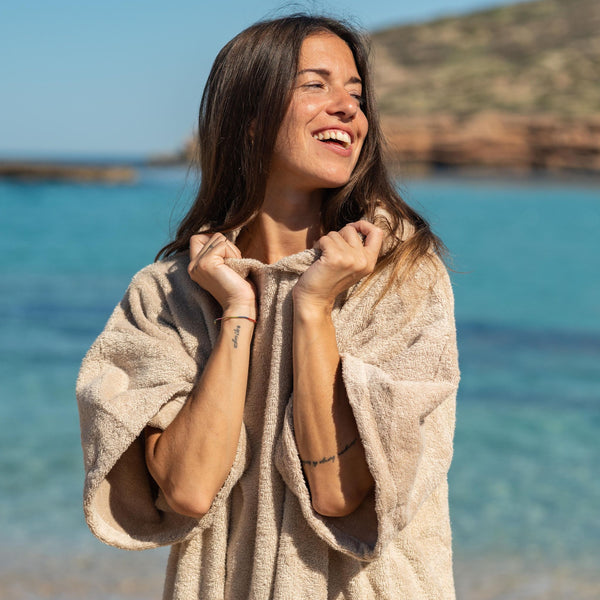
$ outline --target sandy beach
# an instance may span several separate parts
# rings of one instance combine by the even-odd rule
[[[53,555],[43,554],[9,554],[6,550],[1,554],[2,562],[0,569],[0,597],[4,600],[31,600],[35,599],[78,600],[160,600],[167,553],[165,549],[147,552],[130,552],[107,548],[98,544],[94,550],[90,549],[74,555],[60,551]],[[554,566],[521,561],[517,558],[512,559],[487,557],[483,559],[455,561],[457,600],[595,600],[600,597],[600,576],[590,568],[562,565]]]
[[[450,502],[454,540],[457,598],[463,600],[588,600],[600,598],[598,559],[600,555],[598,414],[600,343],[597,279],[588,274],[600,272],[598,185],[544,180],[510,182],[445,179],[416,180],[410,183],[410,198],[429,207],[456,259],[455,288],[463,378],[459,398],[454,462],[450,471]],[[78,420],[73,389],[82,356],[101,329],[134,272],[153,257],[165,232],[185,175],[163,179],[149,174],[147,180],[131,186],[16,185],[0,181],[2,206],[0,268],[0,378],[3,382],[0,420],[5,426],[0,443],[0,599],[5,600],[51,599],[80,600],[159,600],[168,550],[132,553],[106,547],[93,538],[84,523],[81,504],[83,473]]]

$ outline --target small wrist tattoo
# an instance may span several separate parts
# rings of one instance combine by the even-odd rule
[[[239,334],[241,329],[240,325],[237,325],[234,329],[234,338],[232,338],[232,341],[235,349],[236,348],[237,350],[238,344]]]
[[[335,462],[336,455],[331,455],[333,456],[325,457],[319,460],[305,460],[301,458],[300,461],[302,465],[312,466],[315,467],[319,465],[324,464],[328,462]],[[357,441],[359,437],[356,437],[350,442],[340,451],[337,454],[338,457],[348,451]]]

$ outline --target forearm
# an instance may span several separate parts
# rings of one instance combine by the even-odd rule
[[[307,309],[296,303],[294,314],[293,339],[294,395],[294,429],[300,456],[310,489],[313,506],[317,512],[329,516],[340,516],[348,514],[357,508],[373,485],[373,481],[366,462],[363,448],[341,376],[341,366],[330,309]]]
[[[161,488],[170,506],[178,512],[196,517],[206,513],[226,478],[235,459],[242,423],[248,375],[250,348],[254,327],[253,322],[243,319],[229,319],[221,322],[221,330],[215,345],[201,376],[180,412],[170,425],[162,432],[154,430],[147,435],[146,458],[149,470]],[[228,314],[249,314],[249,310],[241,311],[234,309]]]

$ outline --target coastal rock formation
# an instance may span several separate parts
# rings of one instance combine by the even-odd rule
[[[388,142],[391,161],[402,165],[417,164],[434,167],[480,167],[516,170],[530,170],[565,171],[585,173],[600,173],[600,115],[596,118],[578,119],[558,118],[551,116],[525,116],[490,112],[477,114],[467,118],[461,118],[451,115],[438,115],[423,117],[384,117],[383,126]]]
[[[477,168],[527,171],[535,169],[600,174],[600,0],[538,0],[517,4],[510,4],[470,14],[386,29],[372,34],[376,89],[384,134],[389,142],[388,158],[394,170],[448,168]],[[155,164],[194,160],[196,156],[195,138],[175,157],[161,157]]]
[[[16,162],[0,162],[0,178],[12,179],[22,181],[71,181],[83,183],[92,182],[100,182],[113,184],[120,183],[132,183],[137,177],[136,169],[125,166],[112,166],[30,162],[22,161]]]
[[[600,2],[596,0],[542,0],[503,6],[458,17],[450,17],[421,24],[391,28],[373,34],[376,88],[385,132],[390,142],[393,162],[421,164],[432,167],[494,167],[526,170],[537,169],[600,172]]]

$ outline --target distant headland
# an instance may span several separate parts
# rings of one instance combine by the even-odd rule
[[[375,70],[375,82],[384,133],[388,142],[388,158],[393,170],[406,173],[446,169],[600,175],[600,2],[596,0],[539,0],[498,7],[461,16],[444,18],[421,24],[401,26],[375,32],[371,35]],[[172,160],[191,160],[195,155],[193,139]]]
[[[587,174],[600,175],[600,2],[596,0],[538,0],[494,8],[465,15],[387,29],[372,34],[376,86],[384,133],[388,141],[388,159],[393,170],[405,173],[452,169]],[[11,164],[0,162],[0,177],[118,182],[135,180],[135,169],[129,166],[113,166],[21,163]],[[149,158],[146,164],[157,167],[187,164],[196,158],[197,140],[192,136],[178,152]]]
[[[530,171],[600,173],[600,3],[596,0],[540,0],[503,6],[458,17],[445,18],[422,24],[393,28],[373,33],[376,85],[384,132],[389,141],[390,157],[395,164],[453,168],[478,167]]]
[[[67,181],[84,183],[99,182],[110,184],[131,183],[137,179],[137,171],[134,167],[125,165],[86,164],[86,163],[43,161],[4,161],[0,160],[0,179],[8,179],[20,181]]]

